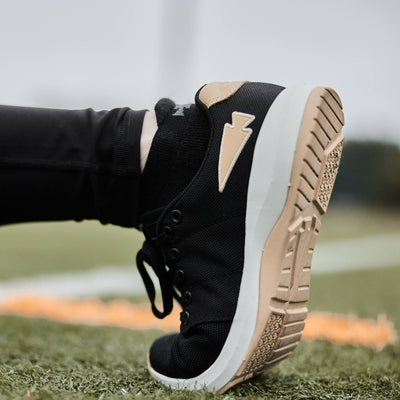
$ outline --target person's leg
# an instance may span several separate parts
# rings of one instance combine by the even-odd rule
[[[155,105],[155,111],[134,111],[128,108],[119,108],[109,111],[96,112],[90,109],[76,111],[6,106],[0,106],[0,225],[19,222],[97,219],[102,223],[110,223],[126,227],[137,227],[138,215],[160,206],[164,206],[182,190],[193,177],[201,163],[208,143],[208,133],[206,117],[200,115],[196,107],[181,108],[169,99],[162,99]]]
[[[97,219],[103,223],[110,223],[133,228],[137,224],[140,184],[140,138],[145,111],[133,111],[128,108],[120,108],[109,111],[96,112],[91,109],[75,111],[4,106],[0,106],[0,224],[35,221],[41,221]],[[148,132],[149,139],[154,133],[154,125],[147,117]]]

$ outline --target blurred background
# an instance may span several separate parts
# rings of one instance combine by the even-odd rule
[[[400,3],[395,0],[340,0],[328,3],[317,0],[292,1],[182,0],[137,1],[133,0],[71,0],[67,2],[50,0],[0,0],[0,104],[76,109],[91,107],[98,110],[126,106],[136,109],[151,108],[160,97],[171,97],[179,104],[191,102],[197,89],[205,83],[220,80],[248,80],[269,82],[284,85],[303,84],[331,86],[339,93],[343,101],[346,121],[344,154],[329,212],[325,218],[313,264],[313,275],[363,269],[376,270],[376,281],[385,268],[400,270],[400,23]],[[16,293],[34,291],[63,296],[143,296],[143,289],[134,267],[134,257],[143,239],[137,232],[94,222],[9,225],[0,229],[0,298]]]

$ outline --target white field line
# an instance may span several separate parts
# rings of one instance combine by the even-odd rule
[[[376,268],[400,266],[400,233],[389,233],[379,235],[348,239],[339,240],[317,243],[314,256],[313,255],[312,271],[316,273],[324,273],[344,271]]]
[[[53,275],[46,275],[27,278],[17,278],[0,283],[0,299],[20,294],[35,293],[52,296],[63,297],[85,297],[111,295],[140,295],[145,293],[142,281],[134,265],[123,267],[104,267],[88,271]],[[394,233],[362,238],[348,239],[317,243],[313,260],[312,271],[317,274],[344,271],[396,266],[400,266],[400,233]],[[152,275],[153,279],[156,285],[157,278]]]
[[[26,278],[17,278],[10,280],[0,282],[0,299],[21,294],[40,294],[59,297],[90,297],[112,295],[136,295],[145,293],[144,286],[140,276],[135,266],[117,267],[109,266],[82,272],[74,272],[62,274],[48,275],[44,275]]]

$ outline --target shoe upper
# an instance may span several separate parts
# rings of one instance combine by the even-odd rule
[[[205,371],[217,358],[225,342],[235,314],[244,261],[245,227],[247,204],[247,192],[254,148],[262,123],[271,104],[283,88],[275,85],[258,83],[239,83],[233,88],[227,84],[215,84],[204,86],[196,95],[196,105],[208,118],[210,133],[209,144],[203,161],[196,175],[185,189],[166,207],[152,211],[141,217],[140,223],[147,240],[138,255],[137,263],[151,301],[154,314],[161,319],[172,311],[173,297],[182,305],[180,332],[162,337],[155,341],[150,351],[150,362],[153,369],[159,373],[173,378],[191,378]],[[160,281],[164,309],[159,311],[154,304],[155,290],[145,267],[144,261],[153,268]]]

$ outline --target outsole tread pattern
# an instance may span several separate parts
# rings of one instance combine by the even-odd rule
[[[266,362],[270,357],[273,352],[275,344],[278,339],[282,327],[283,321],[283,316],[278,314],[271,314],[271,315],[266,324],[266,326],[261,338],[259,345],[249,361],[247,366],[244,371],[244,375],[257,371],[263,368]]]

